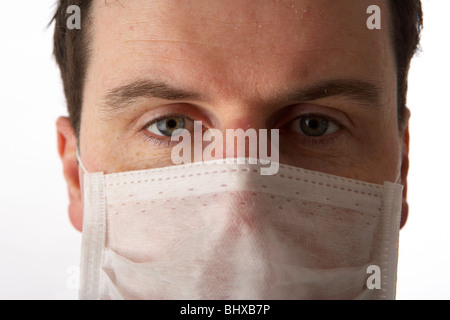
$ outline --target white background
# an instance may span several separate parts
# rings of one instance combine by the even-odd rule
[[[55,122],[58,116],[66,114],[65,102],[58,70],[51,54],[53,27],[46,27],[54,11],[54,0],[3,1],[0,5],[0,105],[0,299],[77,299],[77,292],[74,288],[74,270],[79,262],[81,236],[70,224],[67,213],[68,200],[62,169],[57,152]],[[449,188],[447,184],[450,180],[449,134],[450,106],[448,95],[450,82],[450,29],[448,19],[450,12],[450,0],[423,0],[425,24],[422,40],[422,52],[414,59],[411,67],[408,100],[412,115],[410,126],[411,141],[409,185],[410,214],[407,225],[400,231],[400,251],[397,292],[397,299],[450,299],[450,230]]]

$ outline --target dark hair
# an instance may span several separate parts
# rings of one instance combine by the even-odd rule
[[[84,90],[84,86],[90,54],[90,43],[91,37],[89,25],[92,0],[59,0],[52,21],[55,25],[53,40],[53,52],[60,69],[70,122],[75,132],[77,139],[79,136],[83,94]],[[77,5],[80,9],[81,29],[70,29],[67,27],[68,9],[71,5]]]
[[[408,74],[410,66],[410,62],[419,47],[420,37],[423,26],[423,14],[420,0],[390,0],[389,3],[391,15],[391,38],[395,54],[395,59],[397,70],[397,102],[398,124],[401,130],[405,124],[405,115],[407,100],[408,78]]]
[[[92,0],[59,0],[57,8],[52,20],[55,24],[54,39],[54,55],[60,68],[70,121],[77,137],[79,136],[81,112],[85,78],[89,62],[90,42],[91,38],[89,24]],[[400,129],[404,126],[408,80],[408,74],[411,60],[418,48],[423,22],[421,0],[388,0],[391,14],[391,37],[394,50],[397,73],[398,122]],[[82,13],[81,18],[81,29],[69,29],[66,24],[67,14],[67,8],[71,5],[77,5]]]

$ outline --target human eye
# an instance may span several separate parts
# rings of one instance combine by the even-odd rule
[[[303,145],[315,146],[331,144],[336,142],[342,132],[343,127],[340,123],[329,116],[317,113],[311,113],[307,114],[304,114],[295,118],[284,126],[283,131],[287,133],[297,141]]]
[[[299,117],[291,122],[290,128],[294,131],[304,135],[312,137],[316,137],[333,134],[340,129],[339,124],[332,120],[326,117],[320,115],[312,114],[308,114]]]
[[[149,123],[145,129],[151,133],[160,136],[170,137],[176,135],[180,134],[183,129],[190,131],[194,130],[193,129],[193,121],[185,116],[171,115],[173,116],[167,116],[153,121]]]
[[[174,114],[175,115],[168,115],[162,116],[147,122],[142,131],[144,131],[147,140],[152,143],[159,145],[164,144],[169,146],[176,142],[171,142],[171,137],[179,135],[185,130],[192,132],[194,129],[194,121],[186,116]]]

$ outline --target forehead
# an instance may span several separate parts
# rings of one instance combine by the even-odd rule
[[[151,75],[159,80],[175,82],[185,87],[200,86],[213,95],[218,93],[250,96],[250,92],[264,95],[268,88],[280,83],[303,82],[325,78],[346,78],[354,76],[382,81],[385,76],[380,67],[392,66],[392,55],[387,27],[388,15],[386,1],[346,0],[235,0],[213,1],[207,0],[151,1],[141,0],[109,3],[102,0],[95,0],[92,13],[93,29],[91,67],[87,80],[88,84],[99,86],[99,90]],[[365,12],[369,6],[375,4],[382,8],[382,30],[370,30],[365,26],[369,15]],[[275,92],[283,88],[272,88]]]

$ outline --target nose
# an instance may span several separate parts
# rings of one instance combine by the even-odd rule
[[[227,122],[222,131],[223,136],[225,138],[223,142],[224,157],[229,158],[251,158],[258,159],[258,147],[261,130],[265,128],[259,119],[255,117],[250,117],[246,117],[234,118]]]
[[[238,113],[228,117],[222,124],[221,128],[207,131],[204,136],[204,151],[203,149],[204,160],[214,159],[247,158],[251,158],[256,160],[261,159],[270,159],[274,160],[272,154],[278,151],[278,135],[274,136],[274,129],[266,128],[265,120],[261,117],[248,115],[246,117]]]

